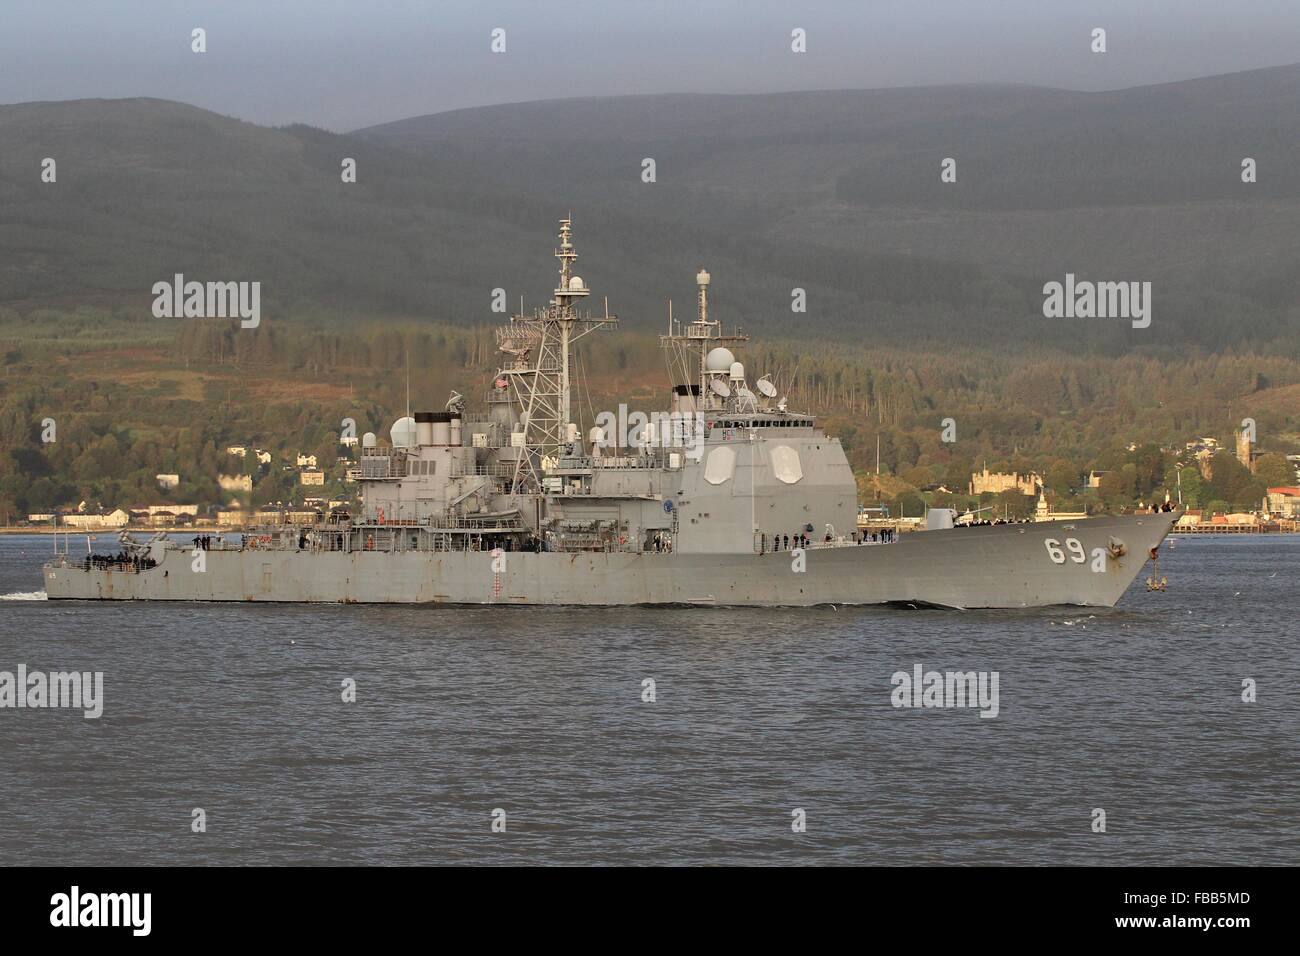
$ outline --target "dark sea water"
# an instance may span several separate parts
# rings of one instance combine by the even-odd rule
[[[0,669],[103,671],[105,704],[98,721],[71,710],[0,709],[0,864],[579,863],[937,864],[1295,864],[1300,862],[1300,612],[1300,536],[1182,538],[1162,549],[1168,592],[1147,594],[1140,578],[1115,611],[954,612],[893,610],[567,609],[76,603],[43,601],[39,571],[50,537],[0,537]],[[919,663],[927,670],[997,670],[1001,713],[989,720],[970,709],[895,709],[890,675]],[[191,833],[192,809],[206,810],[207,832]],[[1241,701],[1243,678],[1257,681],[1257,702]],[[1092,832],[1093,808],[1105,809],[1107,833]],[[506,833],[491,832],[493,809],[506,810]],[[806,811],[807,832],[791,832],[793,809]],[[356,703],[341,700],[345,678],[356,680]],[[641,702],[646,677],[656,681],[656,702]]]

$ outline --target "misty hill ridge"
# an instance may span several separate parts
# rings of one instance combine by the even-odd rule
[[[1037,108],[1103,108],[1113,103],[1180,102],[1194,109],[1271,109],[1294,103],[1300,81],[1300,63],[1283,66],[1112,91],[1088,92],[1015,84],[983,84],[806,91],[759,94],[662,94],[554,99],[460,109],[418,116],[354,130],[353,135],[415,142],[424,137],[480,135],[533,139],[656,139],[704,135],[755,138],[755,132],[789,136],[826,128],[828,111],[833,128],[859,132],[901,125],[926,125],[966,118],[995,119]]]
[[[694,271],[703,263],[714,273],[717,315],[759,333],[885,343],[1035,344],[1115,350],[1296,342],[1300,285],[1295,236],[1300,225],[1300,64],[1114,92],[1088,93],[1015,86],[974,86],[729,96],[683,95],[547,101],[434,114],[340,135],[303,126],[269,129],[162,99],[94,100],[0,106],[0,304],[117,294],[139,309],[152,282],[172,274],[261,280],[265,314],[415,315],[464,323],[486,321],[493,287],[538,305],[553,284],[554,220],[572,210],[583,274],[632,327],[660,328],[667,296],[690,302]],[[1151,280],[1157,289],[1153,333],[1046,323],[1041,316],[1041,285],[1068,272],[1102,278]],[[39,163],[47,155],[60,162],[56,186],[39,182]],[[1259,162],[1259,183],[1242,184],[1239,163],[1248,154]],[[340,183],[340,159],[358,159],[358,183]],[[939,161],[957,158],[958,182],[940,184]],[[809,313],[789,312],[793,287],[807,289]],[[641,159],[656,158],[658,182],[641,183]]]

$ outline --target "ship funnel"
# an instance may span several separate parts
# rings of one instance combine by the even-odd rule
[[[418,444],[423,445],[445,446],[459,443],[453,441],[452,437],[454,417],[452,412],[420,412],[415,415]]]
[[[417,412],[414,416],[416,427],[416,436],[417,444],[421,446],[428,446],[434,444],[433,433],[433,425],[434,417],[432,412]]]

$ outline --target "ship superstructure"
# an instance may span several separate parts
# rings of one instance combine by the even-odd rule
[[[618,325],[607,304],[596,314],[583,307],[592,292],[575,270],[572,222],[560,220],[557,285],[546,307],[511,316],[495,333],[501,360],[481,406],[472,409],[454,392],[442,411],[419,411],[392,424],[386,443],[366,432],[353,476],[362,489],[359,513],[303,528],[251,528],[241,540],[197,556],[159,535],[149,542],[126,541],[131,562],[115,568],[64,557],[44,568],[50,598],[580,604],[678,603],[788,605],[908,602],[964,607],[999,607],[1062,603],[1114,605],[1177,517],[1177,513],[1040,525],[953,529],[951,512],[932,512],[932,529],[886,543],[867,543],[856,532],[856,484],[843,447],[808,414],[792,411],[769,376],[751,382],[738,354],[748,339],[738,330],[729,334],[710,314],[711,275],[698,271],[695,319],[685,324],[670,317],[661,342],[672,374],[666,409],[602,411],[584,435],[574,418],[573,349],[579,338]]]
[[[672,322],[661,340],[675,373],[666,410],[602,413],[584,436],[572,413],[572,351],[577,339],[618,323],[607,307],[595,316],[578,306],[591,292],[575,272],[571,221],[560,221],[559,282],[546,308],[511,316],[495,335],[502,358],[481,411],[469,412],[457,394],[442,412],[419,412],[392,425],[389,442],[381,445],[373,433],[363,435],[360,466],[351,475],[361,483],[363,503],[359,519],[332,532],[345,549],[390,550],[398,538],[406,550],[469,550],[723,553],[765,551],[790,537],[848,538],[856,519],[854,477],[838,440],[824,435],[811,416],[789,412],[767,378],[758,395],[748,387],[744,368],[733,351],[748,339],[741,333],[728,334],[708,314],[709,273],[699,272],[697,317],[688,325]],[[798,483],[798,495],[782,494]]]

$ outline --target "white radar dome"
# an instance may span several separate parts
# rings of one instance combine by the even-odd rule
[[[571,291],[582,291],[586,288],[584,280],[579,276],[574,275],[569,279],[568,289]]]
[[[706,371],[712,373],[728,373],[735,360],[733,353],[725,347],[717,347],[710,351],[706,357]]]
[[[365,432],[362,438],[362,446],[365,448],[376,448],[377,438],[374,432]]]
[[[410,417],[402,417],[395,422],[390,430],[391,443],[394,447],[409,448],[415,447],[417,439],[417,427],[414,419]]]
[[[743,364],[739,362],[733,362],[730,367],[730,372],[729,376],[731,380],[737,382],[744,381],[745,374]]]

